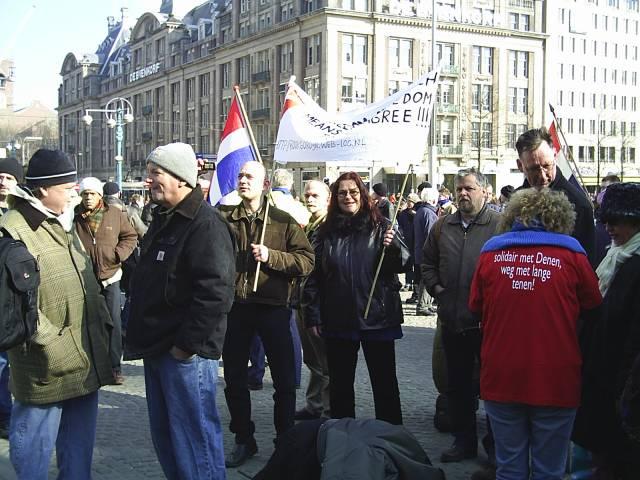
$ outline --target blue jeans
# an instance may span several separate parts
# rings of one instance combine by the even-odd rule
[[[253,338],[251,344],[249,357],[250,365],[248,369],[248,383],[251,385],[262,385],[265,371],[265,350],[260,336],[256,334]],[[294,352],[295,377],[296,387],[300,387],[301,381],[302,355],[302,346],[296,320],[297,311],[292,309],[290,322],[289,326],[293,342]]]
[[[59,472],[58,478],[68,480],[87,480],[91,478],[91,464],[95,440],[98,405],[98,390],[91,394],[66,400],[61,402],[43,405],[24,404],[16,400],[13,406],[10,427],[10,458],[19,480],[47,480],[50,458],[55,445]]]
[[[565,470],[570,439],[576,412],[574,408],[545,407],[485,401],[485,410],[489,416],[494,436],[497,467],[496,480],[520,480],[524,479],[541,480],[563,479]]]
[[[8,360],[7,352],[0,352],[0,422],[8,422],[11,416],[12,404],[12,400],[8,385],[9,381],[9,376],[10,370]]]
[[[168,480],[222,480],[226,478],[225,470],[222,429],[216,405],[216,389],[218,377],[218,361],[195,356],[185,361],[178,360],[168,353],[144,359],[146,393],[152,441],[160,464]]]

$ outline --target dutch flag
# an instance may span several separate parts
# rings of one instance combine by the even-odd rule
[[[236,187],[238,174],[242,165],[249,161],[257,160],[255,153],[236,98],[233,98],[221,138],[221,142],[218,151],[216,167],[211,182],[209,193],[209,203],[216,206],[225,195],[234,191]]]

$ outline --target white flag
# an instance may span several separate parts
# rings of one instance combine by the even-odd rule
[[[326,162],[337,161],[361,164],[401,160],[416,164],[422,161],[428,138],[433,103],[436,96],[439,72],[435,70],[425,75],[409,86],[382,100],[358,110],[333,114],[329,114],[316,103],[294,82],[290,82],[279,127],[273,159],[278,163],[297,162]]]

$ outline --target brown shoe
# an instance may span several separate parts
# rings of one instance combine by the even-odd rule
[[[113,372],[114,384],[117,385],[123,385],[124,383],[124,377],[121,372],[120,370],[114,370]]]

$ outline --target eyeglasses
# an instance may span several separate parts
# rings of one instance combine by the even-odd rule
[[[344,190],[338,191],[338,197],[342,198],[346,198],[348,194],[349,195],[353,198],[358,198],[360,195],[360,191],[356,189],[352,189],[354,190]]]

